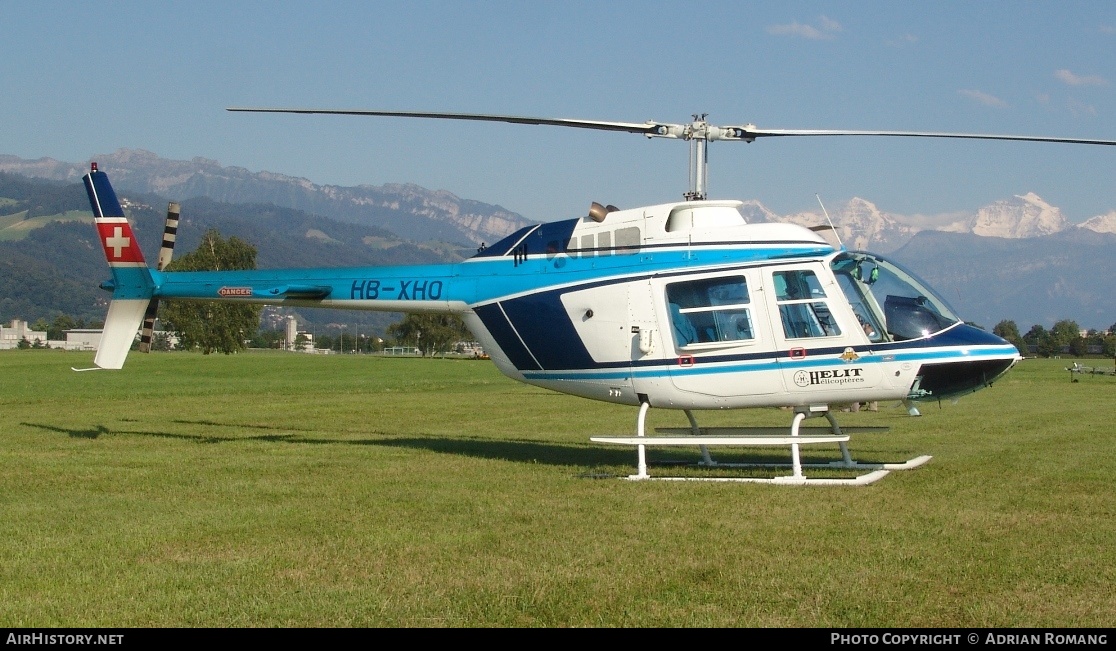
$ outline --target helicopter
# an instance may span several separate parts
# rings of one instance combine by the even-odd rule
[[[717,141],[749,143],[769,137],[846,136],[943,138],[1115,145],[1111,140],[933,132],[759,129],[754,124],[715,126],[699,113],[689,123],[639,123],[462,113],[234,107],[235,112],[322,114],[499,122],[602,130],[688,141],[690,186],[682,201],[625,209],[593,202],[585,216],[526,226],[458,263],[408,266],[195,272],[162,271],[171,256],[177,220],[168,222],[157,269],[149,268],[106,174],[95,166],[83,177],[112,278],[101,286],[113,294],[93,369],[121,369],[141,325],[148,343],[158,300],[224,301],[289,306],[459,315],[504,376],[562,393],[639,408],[634,437],[592,437],[594,442],[636,446],[639,479],[648,479],[645,448],[650,445],[698,445],[705,465],[716,466],[707,449],[713,445],[790,445],[792,476],[735,480],[783,483],[871,483],[893,470],[915,467],[931,459],[928,455],[900,464],[864,464],[852,460],[846,444],[855,428],[841,429],[832,411],[844,405],[884,401],[920,402],[952,399],[991,385],[1022,358],[1006,340],[964,322],[937,293],[901,265],[871,252],[846,250],[831,226],[811,229],[788,223],[748,223],[740,201],[707,198],[707,145]],[[698,427],[694,411],[778,406],[794,412],[788,436],[765,429]],[[843,458],[827,466],[874,471],[851,479],[805,477],[799,445],[838,443]],[[678,436],[646,436],[646,421],[649,408],[683,410],[691,427],[664,431]],[[802,421],[825,416],[829,428],[801,428]]]

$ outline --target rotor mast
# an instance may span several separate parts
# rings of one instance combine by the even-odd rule
[[[681,138],[689,142],[690,150],[689,178],[690,184],[689,191],[684,194],[686,200],[706,200],[708,193],[708,146],[711,141],[720,140],[741,140],[751,143],[755,138],[747,136],[749,129],[754,130],[756,126],[751,124],[740,127],[719,127],[710,125],[707,121],[708,113],[692,114],[693,121],[687,125],[665,125],[648,137],[660,137]]]
[[[689,138],[690,152],[690,166],[689,173],[690,189],[684,196],[688,201],[707,199],[708,141],[703,137],[694,137],[692,134]],[[705,121],[707,113],[693,114],[693,122],[688,129],[691,134],[705,133],[707,129]]]
[[[707,120],[708,113],[694,113],[690,124],[680,124],[658,123],[649,120],[646,124],[651,127],[644,134],[649,138],[667,138],[688,140],[690,150],[689,171],[689,190],[682,195],[689,201],[704,200],[708,198],[708,147],[710,142],[720,140],[729,140],[751,142],[755,139],[752,133],[757,128],[752,124],[720,127],[711,125]]]

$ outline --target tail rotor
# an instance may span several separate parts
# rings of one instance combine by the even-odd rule
[[[156,265],[157,271],[162,271],[171,263],[176,238],[181,206],[175,202],[169,202],[168,207],[162,243]],[[158,312],[159,298],[152,298],[149,303],[145,312],[140,341],[138,348],[140,352],[149,353],[152,348],[153,331]]]

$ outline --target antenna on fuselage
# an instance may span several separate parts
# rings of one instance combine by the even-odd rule
[[[836,239],[840,249],[845,249],[845,248],[839,234],[828,213],[818,193],[814,193],[817,199],[829,226],[829,228],[833,233]]]

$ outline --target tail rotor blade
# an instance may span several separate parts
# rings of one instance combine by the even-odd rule
[[[159,303],[159,299],[153,298],[149,303],[145,313],[141,333],[141,337],[138,350],[144,353],[150,353],[152,349],[153,330],[157,315]]]
[[[157,270],[162,271],[170,264],[176,239],[180,213],[180,205],[176,202],[169,202],[168,207],[163,238],[156,266]],[[145,313],[138,350],[145,353],[151,352],[154,326],[157,317],[159,302],[158,298],[153,298],[149,303]]]
[[[169,202],[165,224],[163,240],[158,259],[156,269],[162,271],[170,263],[173,255],[173,249],[175,244],[180,214],[180,205],[175,202]]]

